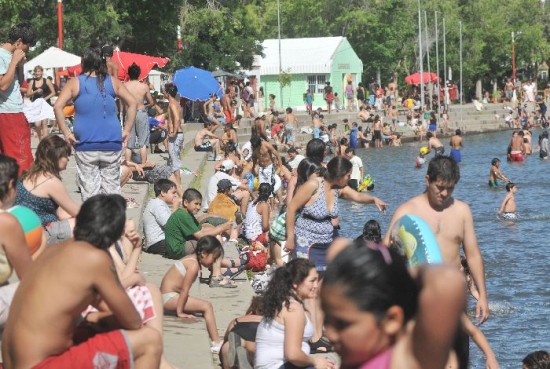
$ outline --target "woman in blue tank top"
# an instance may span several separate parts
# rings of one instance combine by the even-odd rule
[[[78,184],[81,190],[83,201],[92,196],[100,194],[120,193],[120,167],[123,144],[127,139],[134,123],[136,113],[137,103],[133,97],[117,79],[112,79],[108,73],[105,59],[99,48],[91,48],[86,51],[82,59],[82,74],[76,78],[72,78],[62,90],[54,107],[57,122],[67,141],[75,147],[75,157],[78,170]],[[75,108],[74,135],[66,126],[63,108],[69,100],[73,100]],[[126,122],[123,130],[118,117],[118,113],[115,102],[115,97],[120,97],[127,107]]]

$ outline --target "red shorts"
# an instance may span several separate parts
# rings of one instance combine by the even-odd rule
[[[126,334],[121,330],[117,330],[106,333],[99,334],[80,344],[72,347],[67,351],[57,356],[50,357],[33,367],[33,369],[50,369],[70,368],[93,369],[103,368],[122,369],[129,369],[133,367],[133,359]]]
[[[231,123],[233,120],[232,112],[229,110],[224,110],[224,114],[226,119],[226,123]]]
[[[512,153],[514,154],[510,154],[510,160],[513,161],[518,162],[522,162],[524,161],[524,157],[522,153]]]
[[[21,176],[22,172],[29,169],[33,162],[33,158],[31,148],[31,142],[30,127],[28,121],[23,113],[0,113],[0,152],[15,159],[19,166],[19,176]]]

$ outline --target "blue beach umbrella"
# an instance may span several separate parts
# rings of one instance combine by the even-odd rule
[[[207,100],[213,92],[215,93],[221,98],[223,94],[222,88],[213,76],[211,72],[190,66],[192,67],[189,67],[177,70],[174,75],[173,82],[177,86],[179,94],[183,97],[193,101],[198,100]]]

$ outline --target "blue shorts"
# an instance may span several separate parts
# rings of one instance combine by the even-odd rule
[[[461,151],[457,149],[451,149],[450,153],[450,157],[451,157],[458,163],[462,162],[461,161]]]

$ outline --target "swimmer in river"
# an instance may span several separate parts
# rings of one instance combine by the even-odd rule
[[[510,182],[506,184],[507,194],[501,205],[497,215],[501,215],[504,219],[511,220],[517,219],[516,212],[516,204],[514,195],[517,190],[516,184]]]
[[[510,181],[507,177],[506,178],[500,169],[500,165],[501,161],[497,158],[493,158],[491,162],[491,166],[489,178],[489,187],[498,187],[498,184],[497,179],[499,179],[505,182],[505,183],[509,183]]]
[[[434,136],[432,132],[428,132],[427,134],[426,132],[426,137],[428,140],[428,146],[429,152],[434,151],[434,156],[440,156],[444,154],[445,149],[443,145],[439,139]]]
[[[455,130],[455,135],[452,136],[450,140],[451,151],[450,152],[450,156],[454,158],[457,163],[461,163],[461,149],[463,146],[463,142],[462,133],[460,129]]]

